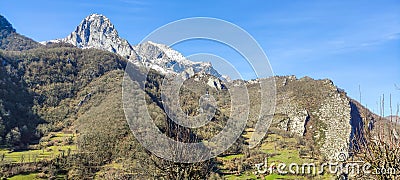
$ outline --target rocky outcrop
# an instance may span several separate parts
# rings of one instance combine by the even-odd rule
[[[289,131],[299,136],[303,136],[306,130],[305,127],[307,121],[309,117],[308,113],[306,109],[298,108],[294,106],[283,106],[280,110],[279,114],[285,114],[287,118],[283,118],[280,122],[279,127],[287,131]]]
[[[186,78],[188,78],[198,73],[201,74],[209,74],[218,78],[222,78],[222,76],[212,67],[211,63],[205,62],[194,62],[187,59],[180,53],[165,45],[149,41],[138,45],[134,47],[134,48],[140,57],[141,61],[151,68],[158,70],[165,73],[169,73],[173,72],[181,75]]]
[[[334,160],[338,157],[339,153],[343,153],[347,155],[354,132],[355,126],[360,126],[360,119],[356,119],[354,111],[356,107],[351,107],[351,99],[347,97],[345,93],[338,90],[331,80],[316,80],[306,77],[299,79],[293,76],[280,76],[276,77],[277,95],[277,104],[275,114],[275,124],[282,129],[304,138],[308,138],[308,142],[314,142],[314,144],[326,159]]]
[[[332,92],[328,97],[322,101],[320,107],[315,113],[316,117],[318,117],[319,124],[318,128],[315,132],[314,137],[320,148],[321,153],[328,159],[337,159],[340,153],[343,153],[347,155],[349,149],[351,132],[352,132],[352,127],[350,123],[351,119],[351,109],[349,103],[349,99],[346,97],[342,97],[340,94]]]
[[[107,17],[99,14],[91,14],[82,21],[76,28],[72,33],[65,38],[61,39],[44,42],[45,43],[51,43],[62,42],[69,43],[77,47],[82,48],[93,48],[100,49],[112,52],[120,55],[128,59],[137,59],[137,55],[127,40],[120,38],[117,31],[114,26]]]
[[[214,88],[218,90],[222,90],[224,87],[224,86],[220,79],[213,77],[209,77],[207,83],[207,85]]]
[[[198,73],[193,76],[193,80],[196,82],[203,82],[209,86],[210,87],[216,90],[221,90],[226,88],[226,87],[222,80],[218,78],[211,75],[209,75],[205,73]]]

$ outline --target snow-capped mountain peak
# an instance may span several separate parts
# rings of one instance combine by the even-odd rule
[[[177,61],[184,61],[186,59],[182,54],[177,51],[174,50],[166,45],[162,44],[160,44],[150,41],[146,42],[152,45],[157,47],[163,51],[166,55],[167,56],[171,59],[173,59]]]
[[[155,64],[163,69],[168,72],[174,73],[181,74],[187,77],[193,76],[194,74],[199,73],[210,74],[219,78],[223,78],[212,66],[210,62],[194,62],[187,59],[182,54],[175,50],[163,44],[159,44],[151,41],[148,41],[137,45],[134,48],[135,50],[144,64]]]
[[[43,42],[43,44],[64,42],[65,43],[69,43],[79,48],[94,48],[109,51],[120,55],[136,63],[142,63],[147,67],[152,68],[164,74],[167,73],[172,73],[182,75],[185,77],[190,77],[197,73],[210,74],[219,78],[223,78],[212,66],[210,62],[194,62],[187,59],[182,54],[166,45],[150,41],[139,44],[135,46],[131,46],[129,42],[119,36],[117,31],[111,22],[110,19],[103,15],[99,14],[91,14],[82,20],[72,33],[65,38]]]
[[[46,41],[48,42],[43,42],[43,44],[60,42],[69,43],[77,47],[82,48],[93,48],[100,49],[116,53],[126,58],[131,59],[137,59],[137,56],[132,47],[127,40],[120,38],[117,31],[114,26],[111,22],[106,16],[99,14],[91,14],[82,20],[81,22],[72,33],[65,38],[61,39]]]

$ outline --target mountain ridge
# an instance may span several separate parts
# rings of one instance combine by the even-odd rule
[[[126,40],[120,37],[117,30],[111,22],[110,19],[103,15],[94,13],[83,19],[73,32],[66,37],[61,39],[52,40],[41,42],[43,44],[59,43],[62,42],[71,44],[79,48],[95,48],[104,50],[118,54],[125,58],[130,60],[135,63],[141,62],[147,67],[153,68],[161,73],[172,73],[180,75],[186,78],[192,76],[196,73],[208,73],[221,79],[225,80],[212,66],[210,62],[193,62],[187,59],[180,53],[165,45],[149,41],[133,46]]]
[[[62,42],[71,44],[79,48],[95,48],[104,50],[118,54],[128,59],[137,59],[136,53],[131,46],[127,40],[120,38],[117,31],[114,26],[109,19],[105,16],[101,14],[91,14],[83,19],[73,32],[70,33],[67,37],[60,39],[53,40],[41,42],[42,44],[57,43]]]
[[[31,39],[20,34],[14,29],[12,25],[4,16],[0,15],[0,49],[9,50],[17,50],[15,51],[22,50],[26,50],[39,47],[41,46],[41,44]]]

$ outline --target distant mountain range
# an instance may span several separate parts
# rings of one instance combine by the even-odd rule
[[[41,42],[43,45],[54,43],[58,43],[62,42],[71,44],[79,48],[94,48],[104,50],[115,53],[136,63],[141,62],[146,66],[156,70],[163,74],[167,73],[171,73],[183,75],[184,77],[188,77],[192,76],[196,73],[203,73],[210,74],[218,78],[223,79],[221,74],[216,71],[209,62],[194,62],[187,59],[180,53],[165,45],[154,42],[146,42],[133,46],[126,40],[120,37],[119,36],[117,31],[111,21],[106,16],[99,14],[91,14],[82,20],[82,21],[71,34],[64,38],[60,39],[52,40]]]

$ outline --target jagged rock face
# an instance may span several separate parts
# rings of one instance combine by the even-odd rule
[[[63,42],[72,44],[77,47],[82,48],[94,48],[101,49],[115,53],[120,55],[128,59],[137,59],[137,55],[127,40],[120,38],[117,31],[114,26],[107,17],[99,14],[92,14],[85,18],[76,28],[72,33],[65,38],[48,42]]]
[[[314,142],[316,146],[324,157],[330,160],[336,160],[339,153],[348,153],[350,139],[352,132],[350,99],[344,94],[339,92],[330,80],[314,80],[308,77],[297,79],[293,76],[285,76],[283,77],[276,77],[277,93],[277,104],[275,114],[275,119],[277,126],[284,130],[291,132],[297,135],[305,137],[307,132],[310,136],[310,140]]]
[[[223,86],[219,79],[215,78],[212,78],[212,77],[208,79],[207,84],[208,85],[211,87],[218,89],[216,90],[220,90],[224,87]]]
[[[305,132],[306,131],[305,126],[309,117],[307,110],[303,108],[296,107],[296,105],[292,105],[288,103],[288,104],[281,106],[276,113],[283,114],[287,115],[286,116],[286,117],[282,119],[278,125],[280,128],[293,133],[299,136],[303,136]]]
[[[131,46],[128,41],[120,37],[119,36],[117,31],[114,26],[107,17],[97,14],[92,14],[85,18],[76,28],[77,29],[65,38],[56,40],[51,40],[46,42],[42,42],[42,44],[65,42],[80,48],[95,48],[109,51],[120,55],[136,63],[141,63],[150,68],[154,69],[163,74],[170,73],[181,75],[187,79],[197,73],[206,73],[214,76],[218,78],[225,79],[212,67],[211,63],[203,62],[193,62],[187,59],[180,53],[172,49],[165,45],[152,42],[145,42],[134,47]]]
[[[212,67],[211,63],[203,62],[193,62],[187,59],[180,53],[165,45],[152,42],[148,41],[138,45],[134,47],[134,48],[140,57],[141,61],[151,68],[158,70],[165,73],[171,73],[171,72],[180,74],[186,78],[188,78],[198,73],[210,74],[218,78],[222,78],[222,76]]]
[[[298,105],[296,97],[289,94],[293,92],[287,91],[281,91],[282,93],[277,93],[277,107],[274,114],[280,115],[277,117],[278,121],[278,127],[284,130],[291,132],[296,135],[303,136],[306,130],[305,125],[306,127],[307,120],[309,119],[309,115],[307,109]],[[278,77],[276,79],[277,87],[281,89],[292,82],[297,80],[295,76],[287,76],[282,79]]]
[[[225,88],[226,88],[224,82],[223,84],[222,80],[216,77],[212,76],[202,73],[197,73],[192,77],[194,81],[199,82],[199,81],[206,82],[206,83],[208,86],[217,90],[221,90]]]
[[[341,97],[341,95],[337,93],[333,93],[329,95],[329,98],[324,99],[321,103],[321,107],[315,113],[319,118],[321,125],[318,130],[315,134],[315,138],[321,141],[317,141],[321,147],[320,151],[323,154],[336,160],[341,152],[347,155],[347,152],[349,148],[350,139],[352,127],[350,123],[351,117],[351,110],[348,97]]]

